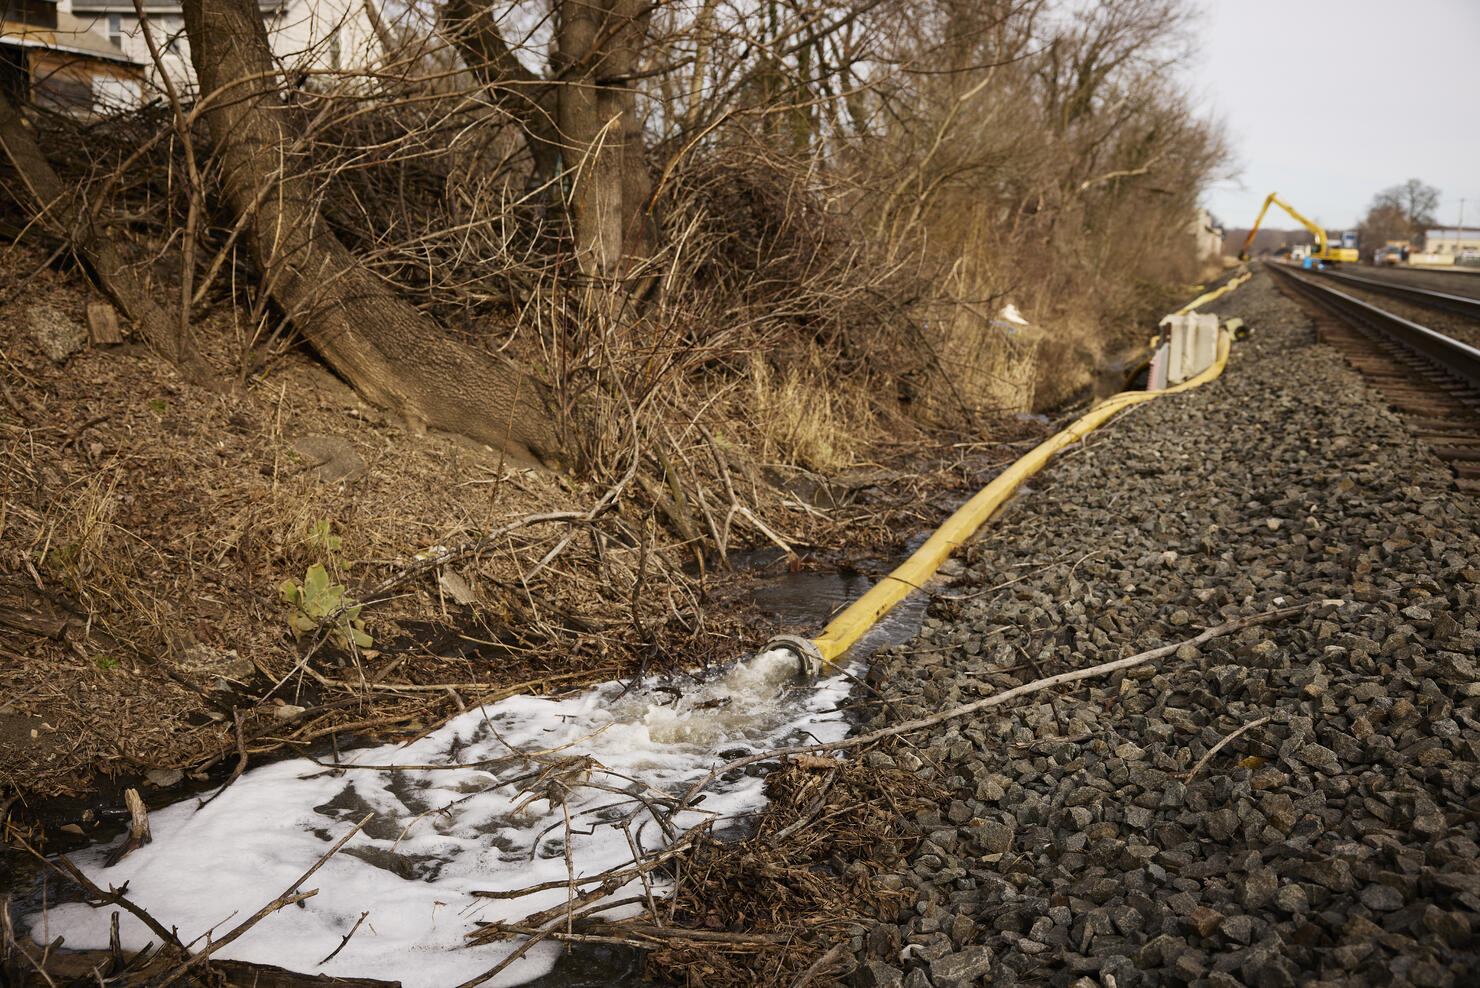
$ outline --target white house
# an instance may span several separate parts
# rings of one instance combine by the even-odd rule
[[[1189,227],[1195,242],[1196,260],[1200,266],[1209,266],[1215,269],[1221,268],[1223,251],[1224,232],[1222,228],[1216,225],[1211,213],[1207,209],[1198,207],[1194,211]]]
[[[102,114],[139,104],[145,68],[91,29],[92,24],[60,9],[54,0],[25,0],[7,3],[0,24],[0,85],[10,100],[81,117]]]
[[[315,78],[326,88],[354,84],[349,78],[378,64],[383,53],[375,28],[379,0],[258,0],[273,53],[290,79]],[[147,67],[146,99],[162,95],[159,67],[153,59],[133,0],[61,0],[60,8],[84,22],[90,22],[95,32],[105,36],[124,56]],[[159,63],[182,96],[195,95],[196,85],[179,0],[141,0],[146,22],[160,55]]]

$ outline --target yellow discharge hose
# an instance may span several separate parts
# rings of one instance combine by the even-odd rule
[[[914,554],[846,609],[837,615],[813,641],[823,663],[830,665],[903,598],[931,578],[944,560],[988,519],[1022,483],[1045,466],[1056,452],[1078,441],[1126,407],[1161,396],[1195,388],[1220,376],[1226,364],[1230,348],[1228,332],[1219,328],[1216,360],[1207,370],[1181,384],[1161,391],[1130,391],[1114,395],[1013,463],[953,514],[940,527]],[[1194,300],[1181,311],[1188,311],[1246,281],[1247,273],[1222,288]]]
[[[1238,287],[1251,277],[1252,273],[1246,270],[1219,288],[1205,293],[1197,297],[1173,314],[1180,315],[1189,313],[1210,301]]]

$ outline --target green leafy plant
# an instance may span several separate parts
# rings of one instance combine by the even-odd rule
[[[93,663],[101,670],[108,671],[117,669],[121,666],[118,659],[108,655],[100,653],[92,656]]]
[[[339,553],[342,543],[342,538],[331,534],[331,523],[327,520],[320,520],[315,522],[310,527],[305,542],[311,547],[331,556]]]
[[[364,629],[364,622],[359,616],[362,605],[349,603],[345,596],[345,586],[331,583],[327,570],[322,564],[314,564],[307,569],[302,585],[288,578],[279,586],[280,598],[294,610],[287,620],[296,638],[313,631],[327,618],[333,616],[329,635],[344,648],[353,645],[364,648],[373,646],[373,639]]]
[[[147,402],[149,408],[159,415],[165,414],[169,408],[169,403],[166,399],[152,399]]]
[[[80,547],[75,543],[67,543],[45,550],[37,548],[31,552],[34,562],[54,570],[63,570],[73,566],[78,562],[80,555]]]

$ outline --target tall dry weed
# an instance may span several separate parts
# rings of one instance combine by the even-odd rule
[[[57,500],[52,514],[32,550],[34,560],[48,570],[61,577],[73,592],[83,596],[115,594],[127,587],[133,563],[128,534],[115,523],[119,507],[116,492],[118,474],[92,474],[64,491]]]
[[[839,471],[856,463],[866,443],[874,418],[866,398],[857,384],[837,386],[838,382],[820,369],[821,355],[815,348],[809,350],[809,359],[788,363],[777,371],[761,353],[751,353],[747,361],[745,401],[756,431],[753,439],[762,458],[823,473]]]

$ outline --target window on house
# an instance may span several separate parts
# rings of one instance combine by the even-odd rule
[[[329,40],[329,51],[330,69],[336,71],[341,69],[342,50],[341,45],[341,31],[340,27],[336,26],[331,33]]]
[[[162,46],[166,53],[184,58],[185,52],[184,46],[185,40],[183,17],[178,15],[166,15],[160,19],[160,29],[163,35]]]
[[[4,10],[4,20],[27,25],[55,30],[57,26],[56,3],[43,0],[7,0]]]
[[[120,14],[109,14],[107,20],[107,35],[110,42],[116,47],[122,48],[123,31],[122,33],[122,19]]]

